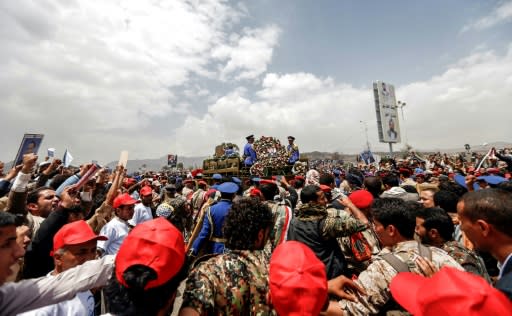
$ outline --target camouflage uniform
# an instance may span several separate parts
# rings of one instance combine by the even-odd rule
[[[373,262],[369,265],[367,269],[361,273],[356,281],[368,293],[365,296],[356,294],[358,301],[354,302],[343,300],[339,301],[339,305],[345,315],[363,315],[376,314],[383,311],[381,310],[391,297],[389,289],[389,284],[397,272],[388,262],[381,258],[381,254],[392,253],[408,265],[411,272],[422,273],[415,263],[415,260],[419,255],[418,243],[413,240],[399,243],[391,248],[384,248],[378,255],[373,258]],[[433,247],[429,247],[432,253],[432,261],[437,268],[445,266],[450,266],[462,270],[464,269],[451,257],[441,249]]]
[[[449,241],[445,242],[441,248],[445,251],[453,258],[467,271],[482,277],[491,283],[491,280],[483,261],[475,252],[470,250],[466,248],[457,241]]]
[[[273,222],[274,224],[270,232],[268,240],[266,247],[270,247],[269,251],[271,252],[282,242],[286,241],[287,237],[288,228],[292,219],[293,215],[291,208],[283,204],[272,201],[266,201],[265,204],[271,209],[273,217]]]
[[[268,270],[269,256],[263,251],[256,251],[240,250],[214,256],[208,260],[201,263],[191,271],[187,280],[181,308],[189,307],[194,309],[201,315],[278,315],[267,301],[268,293]]]
[[[295,240],[304,243],[314,251],[317,256],[326,266],[327,279],[330,279],[345,273],[346,265],[345,259],[337,242],[337,237],[349,236],[357,232],[364,230],[369,227],[342,210],[328,209],[319,205],[306,203],[299,208],[289,227],[288,236],[288,240]]]

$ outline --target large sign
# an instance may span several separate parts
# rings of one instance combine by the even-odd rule
[[[178,159],[177,155],[172,154],[168,154],[167,158],[168,162],[168,166],[172,168],[176,168],[177,166],[177,159]]]
[[[38,151],[43,139],[44,135],[42,134],[24,134],[23,138],[17,153],[14,163],[13,167],[22,164],[23,160],[23,155],[27,154],[32,153],[37,155]]]
[[[380,81],[378,81],[373,83],[373,84],[377,122],[379,137],[379,142],[393,143],[401,142],[398,114],[394,86]]]

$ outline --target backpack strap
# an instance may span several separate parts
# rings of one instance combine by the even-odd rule
[[[427,260],[432,261],[432,252],[430,248],[424,245],[419,242],[418,243],[419,255],[424,258],[429,259]]]
[[[403,272],[409,272],[410,270],[408,265],[393,254],[391,253],[387,253],[379,256],[394,268],[398,273]]]

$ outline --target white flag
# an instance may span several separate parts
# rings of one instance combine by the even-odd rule
[[[47,151],[47,156],[50,157],[54,157],[56,149],[55,151],[55,148],[48,148]]]
[[[69,167],[69,164],[70,166],[72,159],[73,161],[73,158],[69,151],[66,148],[65,154],[64,152],[63,163],[64,167]]]

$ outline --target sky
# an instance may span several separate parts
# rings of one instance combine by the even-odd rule
[[[22,0],[0,2],[0,123],[2,127],[0,161],[14,160],[24,133],[45,134],[39,154],[44,156],[47,148],[54,147],[59,158],[67,148],[78,163],[94,160],[105,163],[118,159],[121,151],[128,150],[130,159],[158,158],[170,153],[180,156],[206,156],[214,154],[214,147],[223,142],[233,142],[243,147],[247,135],[278,137],[285,144],[287,135],[294,135],[301,151],[334,151],[355,154],[366,147],[365,125],[371,150],[388,150],[388,144],[379,142],[372,85],[376,79],[395,85],[397,99],[406,103],[400,121],[402,142],[394,145],[395,149],[403,148],[406,143],[417,149],[454,148],[497,141],[512,141],[512,1],[439,0],[427,1],[255,0],[247,1],[200,0],[124,1],[96,0]]]

